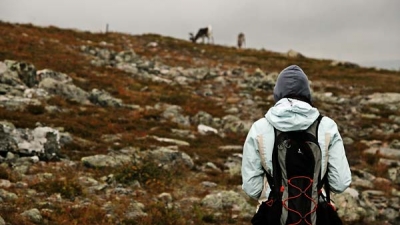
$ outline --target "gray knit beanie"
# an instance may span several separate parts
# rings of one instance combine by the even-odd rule
[[[311,93],[307,76],[299,66],[295,65],[292,65],[282,70],[279,75],[273,91],[274,97],[275,102],[277,102],[284,97],[295,96],[303,98],[310,102],[311,102]]]

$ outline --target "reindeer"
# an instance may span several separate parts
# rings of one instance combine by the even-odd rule
[[[214,43],[214,41],[212,31],[212,27],[209,25],[208,27],[202,28],[199,29],[195,36],[194,37],[193,33],[189,33],[190,37],[190,40],[194,43],[196,43],[199,38],[201,38],[203,43],[204,43],[204,39],[206,38],[208,39],[208,43]]]
[[[237,40],[237,45],[239,49],[242,48],[243,45],[245,47],[246,42],[244,33],[240,32],[242,33],[239,33]]]

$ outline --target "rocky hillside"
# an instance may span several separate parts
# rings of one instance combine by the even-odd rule
[[[278,72],[289,65],[296,64],[302,67],[312,82],[314,103],[322,113],[336,120],[343,138],[352,170],[353,183],[344,193],[333,197],[345,224],[400,224],[400,72],[358,67],[355,63],[311,58],[294,51],[283,53],[251,49],[238,49],[227,46],[196,44],[183,40],[152,34],[135,36],[121,33],[96,33],[0,22],[0,224],[24,225],[39,224],[49,225],[158,224],[182,225],[187,224],[248,224],[255,210],[256,202],[248,198],[241,189],[241,177],[240,173],[242,146],[250,125],[264,114],[273,103],[272,92]]]

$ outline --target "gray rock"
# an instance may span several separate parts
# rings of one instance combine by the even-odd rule
[[[20,85],[25,86],[25,85],[20,79],[17,72],[9,70],[5,70],[7,71],[0,72],[0,83],[5,84],[8,86],[14,87]]]
[[[348,222],[352,222],[357,221],[361,218],[365,216],[367,213],[365,209],[361,207],[359,207],[358,201],[359,201],[357,193],[356,195],[349,190],[346,190],[344,193],[340,194],[332,194],[332,198],[335,203],[335,205],[338,209],[338,214],[344,221]]]
[[[390,148],[399,149],[400,151],[400,141],[396,139],[392,141],[389,145]]]
[[[35,208],[28,210],[23,212],[23,213],[20,214],[25,217],[26,217],[31,221],[35,223],[41,223],[43,219],[43,218],[39,210]]]
[[[38,155],[42,158],[49,160],[58,159],[60,156],[60,142],[59,144],[60,136],[58,130],[48,127],[38,127],[32,130],[25,129],[17,129],[12,132],[14,138],[18,144],[19,152],[26,154],[34,155]]]
[[[0,189],[0,198],[4,200],[4,201],[8,201],[12,202],[17,200],[18,198],[18,197],[15,193],[9,192],[3,189]]]
[[[27,106],[31,105],[32,106],[37,106],[41,105],[41,102],[40,101],[36,99],[32,99],[18,96],[13,96],[7,95],[9,96],[0,95],[0,105],[11,111],[24,110]]]
[[[391,168],[388,170],[388,174],[390,179],[391,180],[396,184],[400,184],[400,167],[395,167],[397,168]]]
[[[171,168],[176,165],[184,165],[190,168],[190,169],[194,168],[194,163],[190,156],[183,152],[164,147],[161,147],[154,150],[145,152],[144,154],[145,154],[144,158],[148,157],[153,160],[160,163],[163,167],[163,168],[167,169]]]
[[[209,194],[202,199],[201,204],[206,207],[212,209],[216,210],[231,209],[235,209],[239,210],[235,213],[238,213],[245,217],[247,217],[254,214],[255,208],[248,203],[247,203],[246,199],[241,196],[240,194],[235,192],[231,190],[232,191],[215,191],[210,194]]]
[[[181,113],[183,111],[181,107],[182,106],[174,105],[162,104],[158,106],[155,107],[158,108],[160,107],[164,109],[165,110],[161,113],[161,117],[166,121],[170,121],[178,124],[184,127],[190,127],[190,123],[189,116],[186,116]]]
[[[156,140],[160,142],[164,142],[179,146],[190,146],[190,144],[188,142],[180,140],[168,138],[163,138],[155,136],[150,136],[150,137],[155,139]]]
[[[34,65],[29,63],[23,62],[19,62],[11,60],[5,60],[4,62],[11,71],[15,71],[18,75],[19,79],[27,86],[29,87],[33,87],[37,85],[38,84],[38,80],[36,74],[36,69]]]
[[[368,96],[367,99],[361,102],[363,104],[372,104],[385,105],[396,104],[400,104],[400,93],[393,93],[387,92],[389,93],[375,93]]]
[[[194,124],[203,124],[208,126],[212,126],[213,124],[213,119],[212,115],[204,111],[199,111],[196,115],[191,118],[191,122]]]
[[[131,220],[141,216],[147,216],[147,213],[144,212],[145,207],[144,204],[136,201],[135,201],[131,203],[126,210],[125,215],[126,218]]]
[[[122,100],[113,97],[107,92],[103,90],[93,89],[90,93],[88,98],[93,104],[103,106],[117,107],[121,107],[123,104]]]
[[[122,62],[126,63],[130,63],[134,62],[139,58],[137,54],[131,49],[132,50],[127,51],[123,51],[119,52],[116,54],[115,59],[118,63]]]
[[[243,146],[241,145],[227,145],[225,146],[219,146],[219,148],[217,149],[224,151],[241,151],[243,150]]]
[[[0,129],[0,152],[18,152],[18,145],[14,138],[8,133],[5,132],[3,126],[1,126]]]
[[[290,58],[305,58],[303,57],[305,56],[300,53],[294,50],[290,49],[286,54],[287,57]]]
[[[83,104],[90,104],[90,102],[88,99],[89,95],[87,92],[73,84],[60,82],[52,78],[44,78],[39,84],[39,88],[41,88],[45,90],[50,94],[54,95],[58,95],[67,99]]]
[[[400,158],[400,150],[398,149],[394,149],[382,147],[380,148],[372,148],[365,150],[364,149],[364,153],[375,155],[379,154],[380,155],[383,157],[391,159],[395,159],[399,160]]]
[[[200,124],[197,126],[197,130],[200,134],[204,135],[214,133],[214,134],[218,134],[218,130],[212,127],[204,125],[205,124]]]
[[[393,160],[381,158],[379,160],[379,164],[385,165],[389,167],[398,166],[400,166],[400,161],[398,160]]]
[[[207,181],[203,181],[202,184],[203,186],[209,188],[213,188],[217,186],[217,184],[213,182]]]
[[[81,158],[81,161],[85,166],[94,168],[113,167],[120,166],[127,163],[131,162],[132,160],[129,156],[123,155],[118,155],[114,156],[108,155],[93,155],[95,156],[90,156]]]
[[[382,215],[390,221],[392,221],[399,217],[399,210],[396,210],[392,208],[385,208],[382,213]]]
[[[357,64],[351,62],[343,61],[332,61],[330,65],[332,66],[336,66],[348,68],[358,68],[361,67]]]
[[[42,69],[44,70],[40,70],[36,71],[37,76],[39,80],[40,81],[46,79],[46,78],[50,78],[63,83],[72,83],[72,78],[70,77],[66,74],[59,72],[54,71],[49,69]]]

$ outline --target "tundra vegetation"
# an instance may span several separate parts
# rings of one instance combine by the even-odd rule
[[[340,215],[347,224],[399,224],[400,174],[400,72],[362,67],[355,64],[307,57],[293,51],[282,53],[259,49],[244,48],[239,52],[235,46],[210,45],[154,34],[133,35],[115,32],[97,33],[53,27],[41,27],[28,24],[13,24],[0,21],[0,142],[0,224],[26,225],[37,224],[55,225],[152,224],[248,224],[257,204],[241,192],[240,160],[241,148],[251,123],[261,117],[273,103],[272,92],[277,73],[288,65],[296,64],[303,68],[311,81],[315,105],[337,122],[344,141],[352,171],[353,182],[348,192],[334,196]]]

